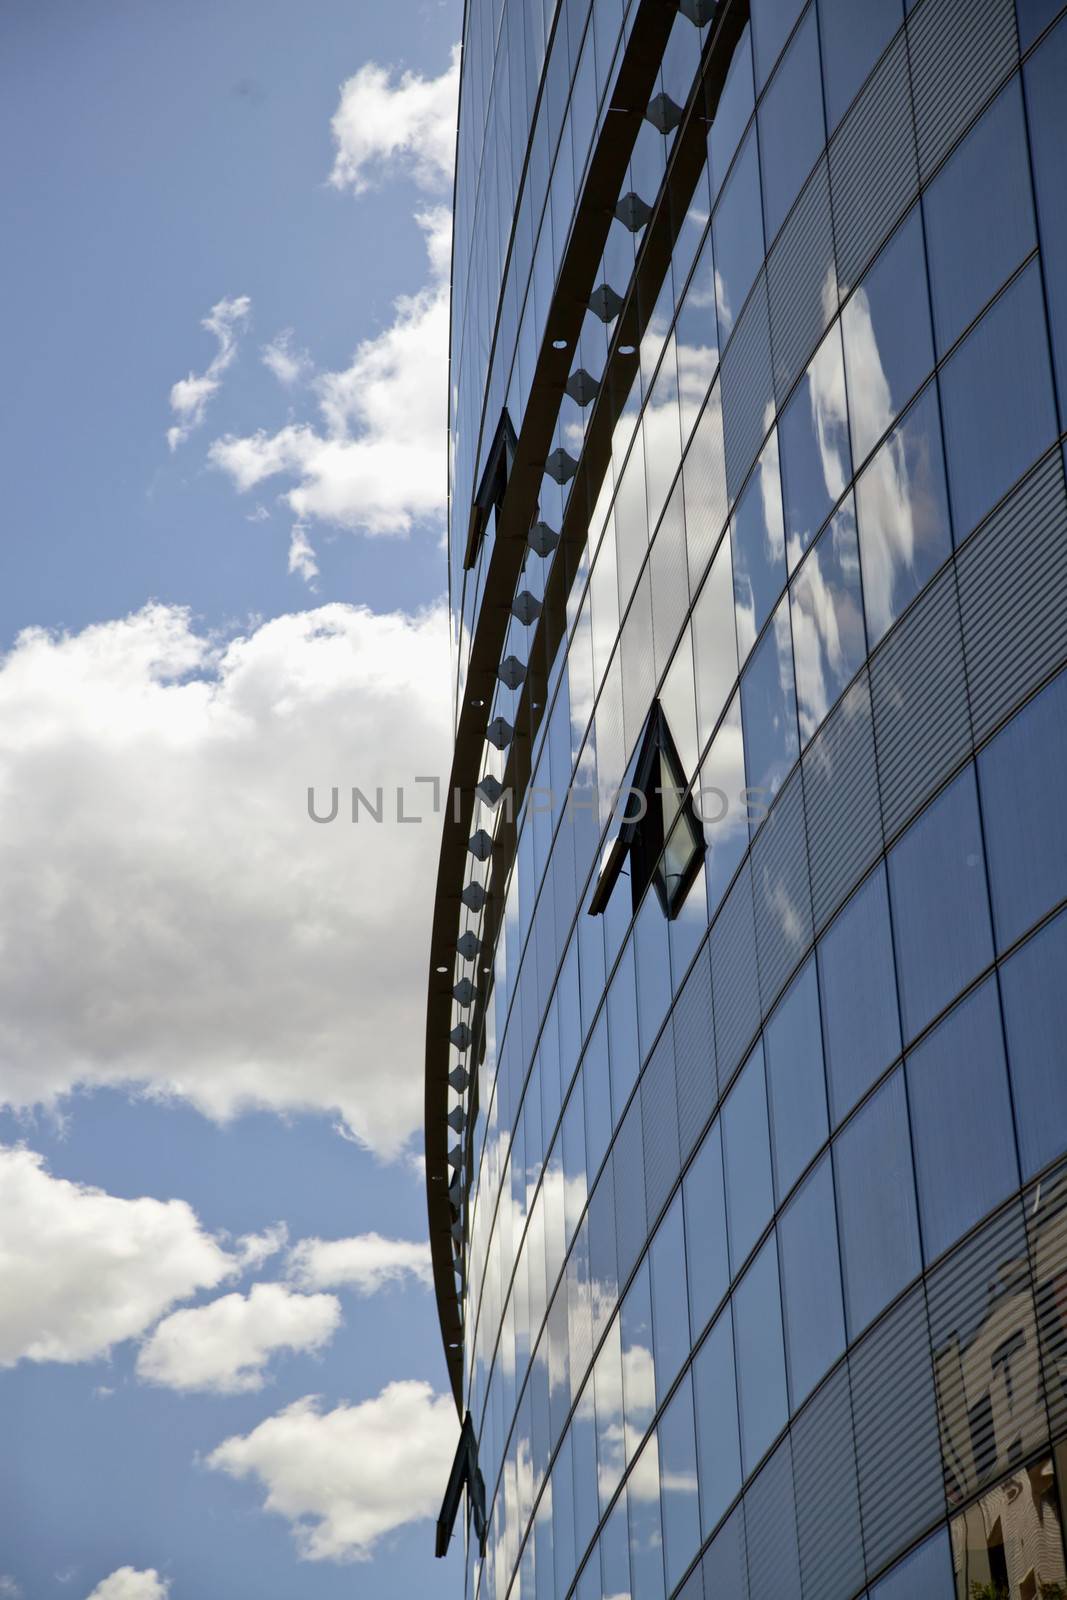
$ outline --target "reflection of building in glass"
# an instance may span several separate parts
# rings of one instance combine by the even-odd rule
[[[467,0],[452,275],[450,584],[455,646],[455,755],[433,924],[427,1036],[427,1181],[438,1308],[463,1436],[438,1529],[440,1548],[465,1531],[469,1600],[723,1600],[1062,1600],[1067,1371],[1067,525],[1063,446],[1067,401],[1067,7],[1039,0]]]

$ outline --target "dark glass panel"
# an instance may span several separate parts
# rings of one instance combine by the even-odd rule
[[[778,1229],[783,1308],[791,1406],[796,1411],[845,1346],[845,1333],[831,1161],[827,1153],[807,1178],[779,1220]]]
[[[1001,968],[1001,985],[1018,1139],[1024,1179],[1030,1177],[1067,1150],[1067,1073],[1064,1069],[1064,1044],[1067,1034],[1067,913],[1062,913],[1011,957]]]
[[[657,1431],[658,1435],[663,1527],[663,1550],[668,1594],[674,1589],[694,1556],[700,1542],[700,1519],[692,1376],[687,1372],[660,1419]]]
[[[701,1533],[705,1538],[718,1521],[740,1486],[741,1468],[731,1310],[727,1306],[696,1355],[692,1368],[696,1411],[701,1519]]]
[[[751,28],[747,21],[744,30],[732,57],[709,136],[711,178],[713,199],[721,187],[729,166],[754,107]]]
[[[900,1050],[901,1041],[885,870],[879,865],[840,914],[818,946],[818,963],[829,1096],[834,1126],[842,1120]]]
[[[770,74],[802,6],[802,0],[752,0],[751,10],[757,90],[762,89]]]
[[[832,132],[903,19],[901,0],[819,0],[820,33],[828,126]]]
[[[731,1270],[736,1273],[748,1255],[772,1214],[773,1200],[763,1049],[760,1039],[724,1102],[721,1119]]]
[[[1067,160],[1067,94],[1063,93],[1067,76],[1067,20],[1065,16],[1024,66],[1024,78],[1030,130],[1030,148],[1037,202],[1038,225],[1061,410],[1067,409],[1067,185],[1062,181]],[[1049,11],[1056,7],[1056,0],[1020,0],[1020,21],[1026,12]],[[1028,19],[1035,30],[1038,18]]]
[[[780,1203],[827,1136],[828,1128],[818,988],[815,959],[811,956],[779,1004],[764,1031],[769,1107],[776,1190]]]
[[[699,1337],[726,1290],[729,1282],[725,1207],[719,1122],[716,1121],[701,1144],[683,1180],[683,1192],[688,1271],[689,1315],[694,1338]]]
[[[906,831],[889,855],[889,876],[904,1042],[914,1038],[992,958],[993,950],[974,768],[970,764]]]
[[[858,1335],[920,1269],[920,1250],[903,1073],[899,1069],[857,1114],[834,1142],[834,1162],[848,1329],[851,1339]]]
[[[734,326],[763,259],[764,249],[757,142],[754,128],[747,137],[719,201],[713,223],[718,321],[721,343],[725,345]]]
[[[772,1232],[733,1295],[734,1326],[743,1463],[746,1475],[752,1471],[786,1420],[788,1412],[776,1241]]]
[[[661,1403],[690,1350],[682,1195],[679,1190],[656,1232],[649,1251],[653,1311],[655,1375],[657,1402]]]
[[[758,119],[766,236],[768,242],[774,238],[825,142],[818,34],[815,9],[812,5],[795,34],[761,104]]]
[[[870,1600],[956,1600],[956,1592],[953,1584],[950,1549],[946,1531],[942,1528],[906,1557],[884,1578],[872,1587]]]

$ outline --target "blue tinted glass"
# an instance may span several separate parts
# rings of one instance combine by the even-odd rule
[[[758,120],[765,217],[766,238],[772,241],[825,143],[818,38],[815,10],[811,7],[789,46],[759,109]]]
[[[780,1203],[825,1138],[828,1132],[818,989],[814,956],[806,964],[774,1012],[764,1031],[769,1106],[776,1190]]]
[[[733,1306],[743,1464],[746,1475],[752,1471],[784,1423],[788,1414],[776,1243],[772,1233],[733,1295]]]
[[[784,531],[777,434],[772,433],[736,506],[730,525],[736,630],[741,662],[747,658],[759,632],[782,591],[786,580]]]
[[[707,863],[708,903],[710,912],[716,910],[748,845],[748,819],[743,797],[745,779],[740,697],[737,692],[715,736],[701,770],[698,814],[703,824],[708,851]]]
[[[948,1537],[945,1529],[941,1529],[910,1554],[871,1590],[871,1600],[954,1600],[956,1595]]]
[[[828,125],[832,131],[903,19],[901,0],[819,0],[819,15]]]
[[[598,1169],[609,1144],[612,1130],[611,1102],[607,1040],[607,1011],[602,1010],[595,1030],[584,1057],[582,1073],[584,1093],[585,1124],[588,1173],[592,1179]]]
[[[864,661],[866,652],[859,555],[853,504],[851,495],[835,516],[805,560],[793,584],[791,594],[792,625],[797,701],[801,746],[806,745]]]
[[[629,1481],[627,1492],[630,1544],[631,1583],[634,1595],[648,1595],[650,1600],[662,1600],[664,1589],[662,1530],[660,1511],[660,1476],[657,1439],[653,1435],[648,1441]]]
[[[712,235],[708,229],[679,311],[675,329],[679,391],[683,437],[688,438],[717,367],[719,346],[715,304],[714,269]],[[694,582],[699,580],[700,573],[693,573]]]
[[[655,1367],[657,1400],[661,1402],[690,1351],[686,1282],[686,1269],[682,1198],[679,1191],[657,1230],[650,1248]]]
[[[929,1263],[1018,1185],[1011,1106],[1003,1047],[996,982],[990,979],[944,1019],[907,1059],[907,1080],[924,1252]]]
[[[856,461],[863,461],[931,371],[934,359],[920,213],[917,205],[886,245],[842,311],[842,325],[852,441]]]
[[[899,1069],[877,1092],[840,1134],[833,1149],[847,1321],[850,1338],[855,1338],[919,1270],[921,1265],[903,1074]]]
[[[1040,274],[1036,261],[1006,290],[942,369],[941,380],[948,472],[957,542],[966,536],[1055,436],[1057,429]]]
[[[787,548],[790,571],[794,567],[841,496],[852,475],[844,367],[839,324],[834,324],[793,394],[779,422],[779,435]]]
[[[647,1256],[628,1290],[620,1310],[620,1326],[627,1458],[630,1459],[652,1420],[656,1406],[650,1279]]]
[[[693,1363],[693,1375],[697,1430],[702,1534],[706,1536],[718,1521],[740,1485],[741,1469],[731,1314],[728,1306],[702,1345]]]
[[[668,927],[657,894],[652,890],[646,894],[635,923],[633,943],[638,992],[638,1013],[641,1056],[648,1055],[670,1003],[671,991]]]
[[[718,103],[709,137],[711,177],[713,197],[718,193],[752,112],[754,103],[751,38],[751,27],[747,24],[732,58]]]
[[[904,1042],[914,1038],[992,958],[993,951],[974,769],[969,765],[908,830],[889,855],[889,881],[899,979]]]
[[[1067,187],[1062,180],[1067,160],[1067,95],[1063,94],[1067,75],[1067,18],[1063,19],[1024,66],[1024,74],[1041,249],[1061,406],[1067,393]],[[1021,0],[1020,24],[1025,12],[1058,9],[1057,0]]]
[[[754,43],[757,90],[761,89],[770,74],[802,6],[802,0],[752,0],[750,9]]]
[[[769,805],[799,753],[788,595],[782,601],[753,654],[742,678],[741,693],[748,789],[760,791],[759,798],[764,805]]]
[[[1067,1076],[1063,1064],[1064,1041],[1067,1037],[1067,914],[1063,914],[1029,941],[1001,968],[1001,987],[1017,1128],[1024,1180],[1067,1150]]]
[[[951,543],[936,385],[931,384],[906,414],[856,482],[856,499],[868,638],[872,649],[950,553]]]
[[[607,1001],[610,1053],[611,1098],[614,1123],[618,1125],[638,1073],[638,1037],[635,970],[632,942],[628,942],[613,978]],[[583,917],[579,924],[591,920]]]
[[[668,1593],[673,1590],[695,1554],[700,1541],[700,1524],[693,1393],[691,1379],[687,1373],[666,1409],[658,1425],[662,1504],[664,1555]]]
[[[726,1290],[729,1280],[726,1232],[726,1218],[722,1170],[720,1128],[717,1120],[705,1138],[687,1172],[683,1184],[684,1211],[687,1248],[690,1319],[694,1337],[699,1337]]]
[[[806,1180],[778,1222],[783,1311],[792,1410],[796,1410],[844,1348],[845,1334],[831,1161],[827,1153]]]
[[[887,889],[884,868],[880,865],[844,908],[818,946],[818,962],[829,1097],[833,1124],[838,1124],[900,1051],[901,1041]]]
[[[597,1600],[602,1594],[628,1597],[630,1593],[627,1498],[625,1489],[616,1502],[602,1532],[600,1540],[600,1579],[602,1587],[597,1592]],[[539,1588],[537,1600],[541,1600]]]
[[[718,323],[722,344],[727,341],[762,262],[764,252],[758,157],[755,130],[751,130],[747,137],[718,204],[713,223]]]
[[[1036,239],[1020,81],[1016,75],[961,143],[924,193],[923,203],[938,354],[944,354],[1014,269],[1036,245]]]
[[[998,949],[1011,945],[1051,908],[1067,897],[1067,812],[1062,801],[1067,788],[1067,674],[1061,673],[999,733],[978,757],[978,767]]]
[[[773,1212],[773,1197],[762,1039],[755,1047],[724,1104],[722,1115],[723,1151],[731,1264],[735,1273],[746,1258]]]

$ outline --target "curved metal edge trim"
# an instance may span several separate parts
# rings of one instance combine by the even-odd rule
[[[485,707],[490,706],[512,598],[526,549],[526,534],[533,520],[563,391],[629,159],[676,13],[665,0],[639,0],[607,115],[589,169],[549,313],[506,498],[502,508],[471,653],[448,790],[432,927],[427,1014],[425,1096],[425,1150],[427,1205],[435,1294],[450,1381],[459,1416],[463,1415],[463,1323],[452,1260],[447,1167],[447,1102],[452,973],[470,823],[485,734]],[[564,350],[552,348],[558,339],[566,340]]]

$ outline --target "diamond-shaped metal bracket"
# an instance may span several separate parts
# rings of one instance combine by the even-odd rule
[[[717,6],[717,0],[678,0],[678,11],[698,27],[703,27],[710,21],[714,14]]]
[[[583,409],[595,399],[600,389],[600,383],[584,368],[577,368],[570,375],[565,386],[565,392],[577,405]]]
[[[472,882],[461,891],[460,898],[463,904],[476,913],[481,911],[488,897],[484,888],[480,883]]]
[[[514,727],[503,717],[498,717],[489,724],[485,734],[489,743],[499,750],[504,750],[511,741],[514,733]]]
[[[676,129],[683,117],[683,110],[667,93],[660,93],[649,103],[645,115],[648,121],[662,134],[666,136]]]
[[[449,1084],[459,1094],[465,1093],[469,1085],[470,1077],[467,1071],[461,1067],[456,1067],[449,1075]]]
[[[557,484],[562,485],[568,481],[576,474],[578,461],[560,446],[548,456],[545,465],[545,471]]]
[[[624,303],[623,299],[608,283],[601,283],[591,294],[589,304],[590,310],[606,324],[614,320],[622,310]]]
[[[484,829],[478,829],[471,837],[468,842],[468,851],[478,860],[484,862],[491,856],[493,848],[493,839]]]
[[[461,1052],[465,1052],[469,1048],[472,1038],[470,1030],[466,1023],[460,1023],[451,1030],[449,1037],[453,1045]]]
[[[461,1106],[455,1106],[446,1119],[448,1124],[458,1135],[462,1133],[466,1125],[466,1114],[464,1110]]]
[[[615,208],[615,217],[630,231],[635,233],[646,225],[652,214],[650,206],[639,197],[635,192],[631,191],[620,199]]]
[[[463,1158],[462,1146],[458,1143],[449,1150],[447,1158],[449,1165],[457,1170],[457,1178],[453,1181],[458,1181],[458,1170],[462,1164]]]
[[[530,591],[523,590],[516,595],[510,608],[512,613],[521,624],[529,626],[539,618],[542,608],[541,604]]]
[[[497,678],[510,690],[516,690],[522,686],[526,676],[526,667],[515,655],[509,655],[501,661],[497,669]]]
[[[469,979],[464,978],[454,985],[452,993],[458,1004],[464,1007],[469,1007],[475,998],[476,992],[473,985]]]
[[[457,951],[462,958],[467,961],[473,960],[481,950],[481,941],[473,932],[468,930],[457,941]]]
[[[544,558],[551,554],[559,544],[559,534],[546,523],[539,520],[533,524],[528,535],[528,544],[535,554]]]
[[[491,807],[495,807],[503,794],[503,786],[493,774],[488,773],[476,784],[476,791]]]

